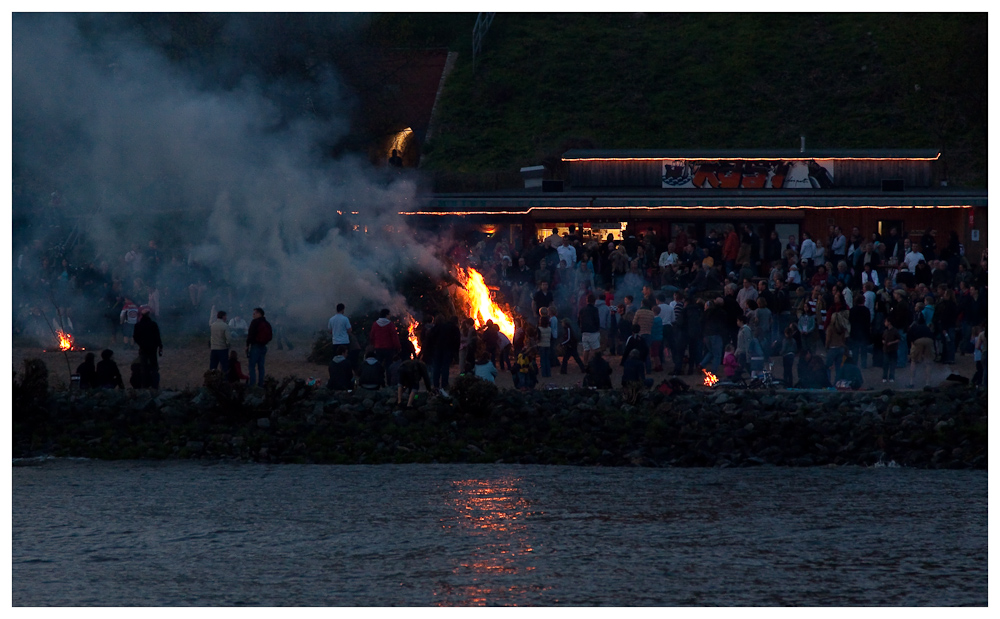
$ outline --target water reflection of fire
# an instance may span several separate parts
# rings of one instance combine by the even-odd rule
[[[513,341],[515,327],[512,315],[505,311],[493,300],[491,293],[482,276],[476,269],[470,267],[466,270],[458,268],[458,279],[465,288],[456,290],[459,301],[465,305],[468,315],[474,320],[476,328],[481,328],[489,320],[498,325],[501,332]]]
[[[527,535],[526,518],[535,514],[529,511],[529,501],[521,495],[516,478],[462,480],[452,482],[448,502],[457,512],[456,516],[442,520],[442,527],[471,537],[470,542],[475,545],[473,556],[459,563],[453,571],[454,580],[441,582],[433,594],[439,597],[438,605],[513,605],[538,603],[537,593],[547,588],[525,582],[523,578],[535,570],[532,559],[533,549]]]
[[[720,381],[715,375],[705,369],[701,369],[705,377],[703,384],[708,387],[713,386]]]

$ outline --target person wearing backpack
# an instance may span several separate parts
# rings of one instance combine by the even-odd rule
[[[265,318],[263,309],[258,307],[253,309],[253,318],[247,330],[246,351],[248,358],[248,365],[249,385],[255,385],[255,370],[258,377],[256,384],[263,387],[265,372],[265,358],[267,350],[267,345],[271,340],[273,336],[272,328]]]

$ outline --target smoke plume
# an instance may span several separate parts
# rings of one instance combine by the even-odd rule
[[[258,290],[251,302],[268,308],[286,304],[290,321],[321,327],[340,301],[351,310],[385,305],[401,312],[405,305],[393,286],[393,278],[410,267],[435,272],[441,269],[429,247],[417,242],[397,213],[417,206],[419,182],[414,175],[383,176],[360,156],[330,157],[323,149],[348,135],[353,100],[330,65],[311,66],[309,84],[288,79],[270,79],[240,64],[260,33],[236,17],[223,24],[233,48],[232,65],[200,64],[197,58],[169,59],[131,26],[83,30],[80,18],[62,15],[15,15],[13,21],[13,142],[15,175],[62,194],[62,209],[71,212],[82,237],[95,252],[114,263],[134,242],[144,247],[149,239],[157,239],[161,247],[202,263],[228,282]],[[290,111],[287,101],[307,101]]]

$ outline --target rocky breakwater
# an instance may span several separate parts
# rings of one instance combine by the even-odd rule
[[[13,453],[16,458],[46,455],[114,459],[196,458],[298,463],[406,463],[457,462],[706,467],[755,466],[892,465],[926,468],[987,468],[987,397],[985,392],[959,386],[918,392],[694,391],[669,397],[653,390],[637,394],[579,389],[521,392],[501,389],[472,377],[459,377],[449,398],[421,393],[411,410],[395,405],[395,390],[335,392],[313,386],[300,379],[269,380],[263,389],[230,386],[208,373],[205,386],[194,391],[49,391],[14,380]]]

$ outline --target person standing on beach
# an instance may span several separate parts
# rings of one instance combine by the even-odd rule
[[[331,334],[334,348],[340,345],[348,346],[350,343],[350,331],[352,327],[348,318],[344,313],[345,307],[344,303],[338,303],[336,307],[336,314],[328,321],[328,330]]]
[[[265,318],[263,309],[258,307],[253,309],[253,318],[247,330],[246,351],[248,358],[248,385],[255,385],[255,370],[257,379],[256,384],[263,387],[265,372],[265,358],[267,350],[267,345],[273,337],[273,330]]]
[[[389,318],[391,311],[387,308],[383,308],[380,312],[380,316],[372,325],[369,336],[369,342],[374,348],[374,354],[384,371],[387,372],[393,356],[397,352],[401,350],[401,344],[396,326]]]
[[[141,384],[143,388],[159,389],[159,376],[157,355],[162,356],[163,346],[158,325],[151,319],[148,309],[143,311],[141,316],[134,330],[133,338],[138,348],[141,373]]]
[[[229,328],[226,320],[227,316],[226,312],[221,310],[215,313],[213,306],[210,316],[210,370],[214,370],[221,365],[221,370],[224,375],[228,375],[229,367],[228,361],[230,345]]]

